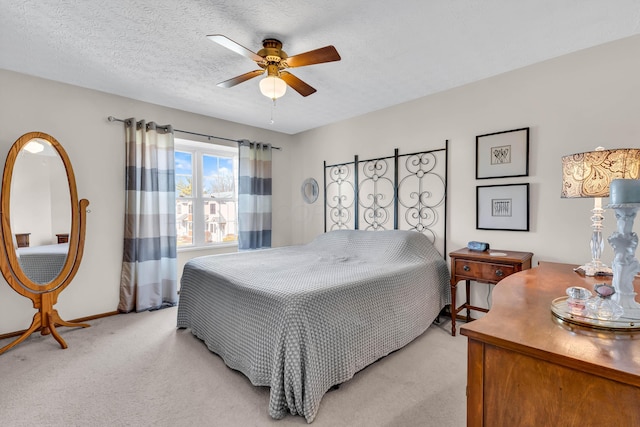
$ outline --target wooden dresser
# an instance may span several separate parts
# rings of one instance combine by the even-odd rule
[[[503,427],[524,426],[565,426],[569,427],[606,426],[625,427],[640,426],[640,332],[620,332],[600,331],[563,322],[551,314],[550,305],[554,299],[565,295],[568,286],[581,286],[592,290],[595,283],[610,282],[610,278],[581,277],[572,270],[575,266],[564,264],[542,262],[538,267],[513,274],[499,283],[494,290],[492,309],[487,315],[473,322],[462,326],[460,331],[468,340],[467,426]],[[635,279],[634,286],[640,292],[640,279]]]

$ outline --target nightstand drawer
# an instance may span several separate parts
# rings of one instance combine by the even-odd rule
[[[514,273],[516,270],[513,265],[495,264],[484,262],[460,259],[455,259],[455,272],[456,276],[467,278],[478,281],[496,283],[506,277]]]

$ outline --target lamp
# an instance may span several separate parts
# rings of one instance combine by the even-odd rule
[[[260,81],[259,85],[261,93],[266,96],[275,101],[278,98],[282,97],[286,93],[287,84],[279,76],[279,71],[278,66],[270,63],[267,67],[267,76]]]
[[[601,197],[609,197],[609,187],[612,180],[617,179],[640,179],[640,149],[620,149],[606,150],[599,146],[595,151],[573,154],[562,157],[563,180],[561,198],[594,198],[594,207],[591,211],[592,233],[590,244],[592,260],[581,267],[589,277],[601,274],[612,275],[612,270],[600,261],[604,245],[602,234],[602,222],[604,218]]]

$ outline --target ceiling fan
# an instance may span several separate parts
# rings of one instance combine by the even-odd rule
[[[287,85],[291,87],[301,95],[305,97],[316,92],[314,88],[284,69],[335,61],[339,61],[341,58],[334,46],[327,46],[290,57],[282,49],[282,44],[278,39],[268,38],[263,41],[263,48],[255,53],[223,35],[216,34],[206,36],[211,40],[231,50],[256,62],[261,69],[249,72],[216,84],[220,87],[229,88],[265,73],[268,75],[260,83],[260,89],[263,94],[274,100],[284,95]]]

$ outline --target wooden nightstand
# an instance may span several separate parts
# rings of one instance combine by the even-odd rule
[[[470,285],[471,281],[494,284],[514,273],[531,268],[532,253],[502,250],[473,251],[463,248],[449,253],[451,260],[451,316],[452,320],[451,333],[454,337],[456,333],[456,317],[459,312],[466,308],[466,318],[467,322],[471,320],[470,315],[470,310],[489,312],[484,308],[470,305]],[[456,308],[456,295],[457,283],[461,280],[466,280],[466,302]]]
[[[19,248],[25,247],[29,247],[30,244],[29,239],[30,233],[18,233],[16,234],[15,234],[17,246]]]

